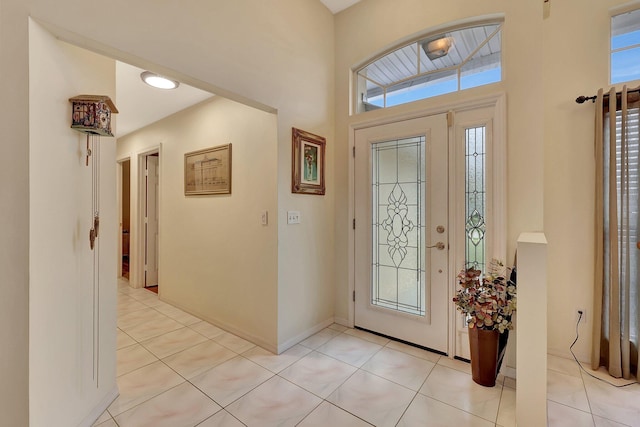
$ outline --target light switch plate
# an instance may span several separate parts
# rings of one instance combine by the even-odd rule
[[[268,225],[268,211],[262,211],[261,214],[261,224],[264,225]]]

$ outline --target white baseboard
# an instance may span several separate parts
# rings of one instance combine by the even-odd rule
[[[176,302],[169,299],[161,298],[161,301],[165,302],[182,310],[198,318],[222,329],[239,337],[249,341],[258,346],[273,353],[275,353],[277,349],[273,343],[268,342],[261,337],[252,334],[240,329],[235,326],[199,313],[189,309]]]
[[[81,422],[77,427],[91,427],[97,420],[107,409],[119,395],[119,390],[116,384],[113,389],[107,393],[107,394],[100,402]]]
[[[335,321],[332,317],[314,326],[278,345],[265,341],[262,337],[256,336],[239,329],[234,326],[213,318],[201,314],[187,308],[178,303],[169,299],[161,298],[162,301],[172,305],[190,314],[242,338],[247,340],[275,354],[280,354],[290,348],[307,338],[334,323],[339,323],[347,327],[348,322],[343,319],[337,319],[340,321]]]
[[[569,350],[561,350],[550,348],[549,347],[546,354],[567,359],[574,360],[572,355]],[[591,363],[591,359],[590,355],[585,355],[580,353],[576,353],[576,356],[580,362],[588,365]]]
[[[350,328],[352,328],[354,327],[353,323],[348,320],[349,319],[339,318],[334,318],[334,323]]]
[[[512,367],[504,366],[503,366],[500,371],[505,377],[516,379],[516,369]]]
[[[334,323],[334,318],[330,318],[314,326],[282,343],[278,345],[278,354],[283,352],[318,332]]]

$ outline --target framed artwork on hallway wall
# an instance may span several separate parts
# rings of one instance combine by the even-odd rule
[[[325,146],[326,142],[325,138],[296,128],[292,128],[292,193],[319,195],[325,195]]]
[[[232,162],[232,155],[231,144],[219,146],[187,153],[184,156],[184,176],[185,196],[200,195],[231,194]]]

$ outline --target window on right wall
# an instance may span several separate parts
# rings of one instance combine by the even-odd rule
[[[611,21],[610,69],[610,76],[611,84],[620,83],[635,80],[640,80],[640,9],[612,16]]]

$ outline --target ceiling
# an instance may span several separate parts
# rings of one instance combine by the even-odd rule
[[[145,70],[117,61],[116,66],[116,98],[115,103],[118,110],[116,130],[116,136],[121,137],[200,102],[213,96],[211,93],[183,84],[176,89],[168,90],[157,89],[147,85],[141,80],[140,75]]]
[[[348,8],[353,5],[359,2],[361,0],[319,0],[334,14],[336,14],[343,10]]]
[[[150,87],[142,82],[140,75],[145,70],[117,61],[116,66],[116,106],[119,112],[117,117],[116,136],[121,137],[142,128],[213,96],[212,94],[181,83],[177,89],[169,90],[163,90]],[[333,14],[337,13],[359,2],[361,0],[320,0]]]

